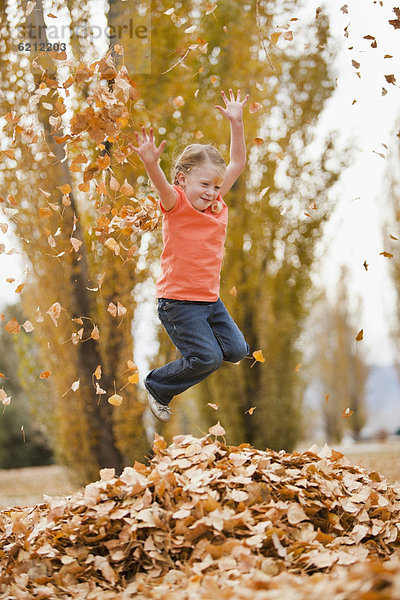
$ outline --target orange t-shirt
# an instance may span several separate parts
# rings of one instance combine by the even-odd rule
[[[203,212],[196,210],[190,203],[184,191],[178,186],[173,187],[179,193],[175,206],[168,213],[159,202],[163,215],[162,229],[164,246],[161,256],[161,274],[157,281],[157,297],[185,300],[216,302],[219,297],[220,276],[228,218],[228,207],[219,194],[218,199],[222,205],[222,211],[218,214],[213,214],[210,206]]]

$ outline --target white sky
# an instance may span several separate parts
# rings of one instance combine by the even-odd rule
[[[318,128],[321,132],[332,129],[338,130],[340,143],[343,147],[351,145],[353,158],[351,166],[344,171],[339,183],[332,192],[337,202],[335,213],[327,225],[325,236],[319,248],[320,266],[314,281],[326,285],[330,294],[334,293],[336,281],[341,264],[346,264],[351,272],[351,292],[354,297],[361,296],[364,309],[359,317],[358,329],[364,328],[364,345],[369,361],[375,364],[392,364],[394,356],[388,333],[394,304],[394,294],[388,274],[388,259],[378,254],[386,249],[381,229],[388,203],[387,192],[383,184],[389,162],[373,151],[388,155],[400,142],[396,135],[400,128],[400,32],[388,24],[388,19],[394,19],[393,3],[384,0],[383,6],[373,0],[347,0],[348,14],[343,14],[341,7],[346,3],[341,0],[325,0],[325,4],[313,0],[306,4],[312,19],[318,6],[327,11],[331,21],[331,31],[337,43],[338,55],[336,63],[337,87]],[[0,257],[0,309],[16,299],[15,289],[23,280],[24,260],[18,255],[7,256],[4,252]],[[7,251],[14,246],[8,235],[0,233],[0,243],[5,243]],[[378,47],[374,50],[370,45],[372,40],[362,39],[367,34],[376,36]],[[397,80],[396,85],[388,84],[383,76],[394,74]],[[352,59],[360,63],[360,79],[352,63]],[[4,281],[10,276],[17,280],[11,284]],[[368,273],[362,266],[365,259],[369,265]],[[344,28],[348,25],[349,38],[344,37]],[[393,59],[383,59],[384,54],[393,54]],[[387,96],[381,96],[382,86],[387,89]],[[6,221],[0,213],[0,222]]]

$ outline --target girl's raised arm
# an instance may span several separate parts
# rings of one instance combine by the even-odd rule
[[[249,94],[246,95],[243,101],[241,101],[241,91],[238,89],[236,101],[232,89],[229,89],[230,101],[222,90],[221,95],[227,107],[215,106],[230,122],[231,133],[230,152],[230,161],[228,165],[220,192],[222,197],[228,192],[243,170],[246,164],[246,149],[244,133],[243,114],[243,108],[249,98]]]
[[[136,131],[135,134],[138,146],[129,145],[140,157],[145,167],[147,173],[158,193],[163,207],[167,212],[175,206],[177,199],[177,194],[174,188],[168,181],[159,164],[159,159],[167,140],[163,140],[157,149],[154,141],[153,128],[150,127],[148,136],[144,126],[142,126],[142,138]]]

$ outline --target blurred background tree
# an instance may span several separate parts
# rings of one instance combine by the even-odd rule
[[[357,323],[361,310],[361,300],[358,301],[358,306],[351,307],[349,295],[349,273],[346,267],[342,266],[339,282],[333,298],[329,299],[325,292],[321,292],[313,313],[312,324],[313,334],[311,342],[313,348],[311,366],[311,374],[319,384],[321,403],[325,432],[328,443],[339,443],[347,432],[358,442],[361,431],[366,422],[365,401],[366,383],[370,370],[363,355],[362,340],[355,341],[361,326]]]
[[[50,464],[53,460],[48,433],[45,428],[41,419],[35,414],[21,383],[22,379],[28,380],[31,385],[35,385],[36,393],[40,389],[44,406],[49,400],[49,395],[44,382],[32,382],[32,372],[41,372],[36,349],[31,337],[26,333],[17,339],[0,328],[0,360],[1,386],[11,398],[9,406],[2,407],[0,422],[0,468],[16,468],[40,465]],[[6,308],[22,321],[23,317],[19,305],[14,305]],[[25,362],[19,362],[17,346],[25,346],[24,350]],[[18,363],[20,366],[18,375],[15,368]],[[8,374],[14,375],[9,379]]]

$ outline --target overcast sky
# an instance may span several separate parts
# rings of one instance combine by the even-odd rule
[[[368,0],[347,0],[347,13],[340,9],[346,4],[336,0],[325,0],[325,4],[312,1],[306,3],[311,19],[319,6],[329,14],[332,33],[337,44],[336,75],[336,90],[326,109],[318,129],[322,133],[335,128],[339,133],[339,144],[352,147],[352,164],[343,174],[339,183],[332,192],[337,202],[335,213],[326,227],[326,234],[319,248],[319,270],[315,275],[315,284],[324,283],[332,296],[341,264],[346,264],[351,272],[351,292],[353,298],[362,297],[363,307],[357,326],[364,329],[364,344],[369,360],[376,364],[392,364],[394,356],[388,333],[394,306],[393,290],[388,274],[388,258],[378,255],[388,247],[382,233],[382,225],[387,215],[388,198],[384,183],[390,166],[394,164],[389,158],[391,151],[400,141],[395,135],[400,128],[400,97],[398,83],[400,79],[400,31],[388,24],[388,20],[397,18],[392,10],[393,2]],[[0,256],[0,311],[5,303],[16,301],[15,287],[23,281],[24,260],[18,255],[7,256],[3,252]],[[0,233],[0,243],[5,243],[7,251],[13,246],[7,237]],[[362,39],[367,35],[375,36],[378,48],[371,48],[371,40]],[[395,85],[387,83],[384,76],[394,74],[397,80]],[[11,284],[5,281],[9,276],[17,280]],[[370,265],[367,272],[363,266],[365,260]],[[356,69],[351,60],[361,64]],[[388,91],[382,96],[382,86]],[[343,35],[347,26],[348,38]],[[394,58],[383,58],[388,53]]]

